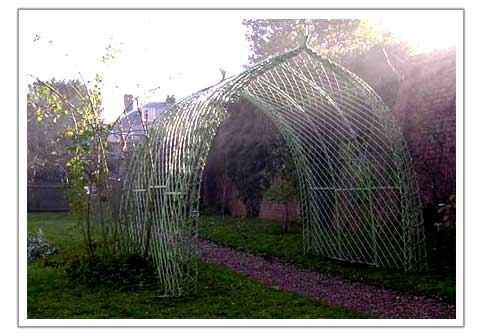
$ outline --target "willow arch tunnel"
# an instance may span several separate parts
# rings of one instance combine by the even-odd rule
[[[342,260],[410,271],[418,271],[426,268],[426,255],[422,213],[412,162],[399,129],[396,125],[390,112],[379,96],[362,80],[346,69],[304,46],[265,61],[240,74],[194,94],[171,106],[148,128],[143,144],[136,149],[129,161],[123,189],[120,213],[120,251],[125,254],[140,253],[151,258],[156,266],[161,286],[167,295],[184,295],[196,289],[195,239],[198,223],[201,179],[210,147],[218,129],[229,114],[229,108],[242,98],[255,105],[273,121],[287,143],[297,169],[305,251],[311,252]]]

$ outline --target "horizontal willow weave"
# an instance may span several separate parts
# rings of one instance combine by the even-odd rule
[[[194,291],[196,286],[195,239],[198,223],[201,178],[211,144],[219,127],[234,109],[229,108],[242,98],[251,102],[272,120],[284,138],[294,159],[300,187],[301,218],[305,251],[319,254],[336,259],[410,271],[426,269],[426,255],[422,213],[413,166],[404,141],[391,113],[379,97],[365,82],[343,67],[304,46],[260,63],[242,73],[196,93],[171,106],[147,129],[141,145],[137,146],[129,161],[122,194],[119,228],[122,253],[140,253],[151,258],[156,266],[160,283],[166,295],[183,295]]]

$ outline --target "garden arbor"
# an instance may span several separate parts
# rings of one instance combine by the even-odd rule
[[[245,99],[255,105],[272,120],[284,138],[294,161],[298,177],[301,213],[305,251],[319,254],[337,259],[411,271],[425,269],[426,255],[421,207],[411,160],[404,142],[390,112],[377,94],[363,81],[341,66],[317,54],[306,45],[260,63],[242,73],[196,93],[171,106],[148,129],[142,145],[136,149],[129,161],[123,189],[119,225],[121,251],[126,254],[137,253],[150,257],[156,266],[160,282],[167,295],[182,295],[194,289],[196,276],[195,257],[195,237],[197,232],[201,179],[209,150],[217,130],[228,116],[227,107],[240,99]]]

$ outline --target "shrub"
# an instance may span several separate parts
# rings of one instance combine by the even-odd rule
[[[438,216],[435,224],[436,245],[434,248],[434,254],[438,259],[438,261],[446,267],[455,267],[456,248],[456,202],[455,193],[448,198],[448,202],[439,204],[437,212]]]
[[[29,261],[32,260],[50,255],[56,253],[57,249],[48,242],[45,238],[42,230],[40,228],[36,233],[27,237],[27,258]]]
[[[448,269],[455,269],[456,251],[456,199],[455,194],[452,194],[446,202],[435,205],[431,204],[424,208],[424,215],[425,219],[429,258],[433,265]]]

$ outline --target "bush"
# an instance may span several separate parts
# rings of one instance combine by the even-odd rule
[[[424,212],[427,231],[426,230],[427,235],[429,258],[432,263],[443,268],[454,269],[455,267],[456,255],[456,202],[455,193],[449,197],[448,201],[444,203],[440,203],[436,205],[432,205]]]
[[[456,255],[456,204],[455,193],[449,198],[448,202],[439,204],[437,212],[438,215],[438,219],[435,224],[436,242],[433,253],[439,263],[446,267],[455,267]]]
[[[152,262],[137,255],[131,255],[124,258],[120,258],[107,262],[100,259],[93,260],[79,259],[74,260],[67,265],[66,272],[71,279],[79,279],[84,283],[90,287],[95,287],[100,285],[114,287],[127,291],[131,291],[140,288],[149,288],[153,290],[159,290],[159,285],[157,272]]]
[[[27,237],[27,258],[29,261],[56,253],[57,249],[45,240],[43,232],[40,228],[36,233]]]

